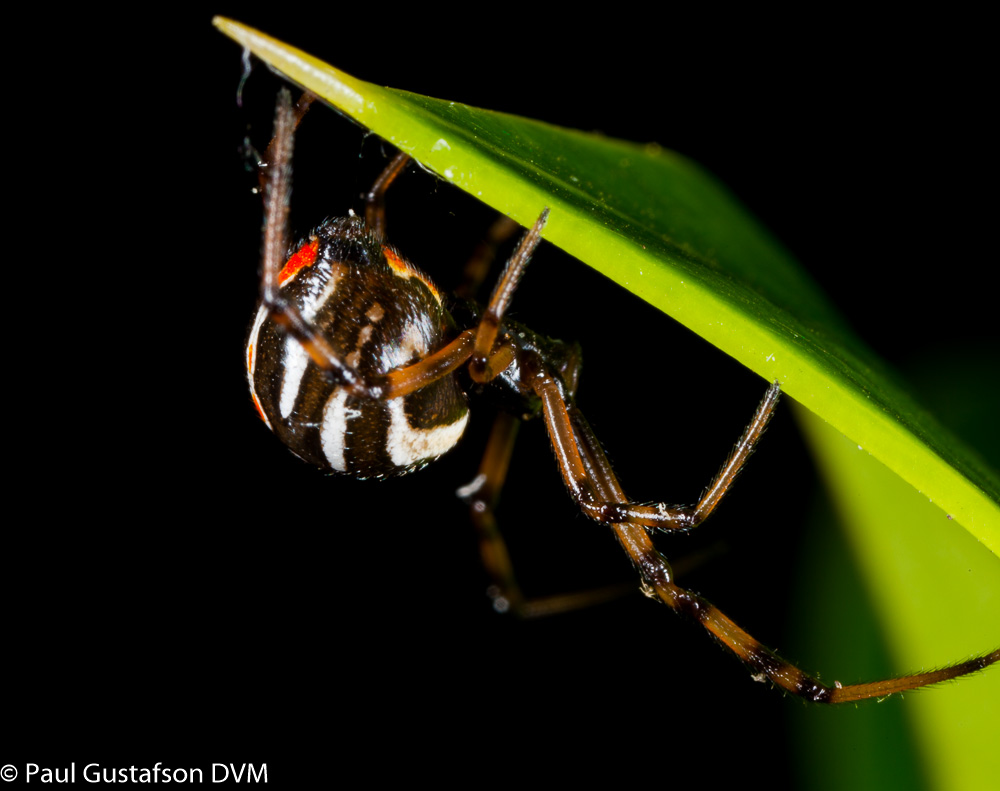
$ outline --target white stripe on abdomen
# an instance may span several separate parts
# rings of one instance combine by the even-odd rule
[[[412,465],[421,460],[435,458],[442,455],[455,446],[465,430],[469,415],[468,410],[454,423],[427,429],[413,428],[408,422],[404,408],[404,398],[400,397],[387,402],[390,418],[386,449],[390,458],[395,465],[402,468]]]

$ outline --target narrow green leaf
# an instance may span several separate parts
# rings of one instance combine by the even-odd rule
[[[279,71],[412,156],[433,172],[528,226],[546,205],[553,210],[544,237],[623,285],[767,379],[780,381],[785,391],[922,492],[933,519],[946,528],[956,520],[994,552],[1000,553],[1000,483],[995,473],[922,410],[882,364],[850,330],[780,244],[768,235],[723,187],[693,163],[672,152],[561,129],[537,122],[369,84],[342,72],[305,53],[230,20],[216,18],[216,26]]]
[[[848,681],[947,665],[995,648],[998,635],[996,614],[1000,611],[1000,564],[986,547],[956,525],[940,526],[924,497],[857,445],[803,408],[795,412],[818,461],[834,508],[823,513],[827,523],[809,548],[808,572],[803,573],[796,621],[804,625],[801,645],[788,646],[798,656],[805,654]],[[827,777],[811,779],[828,781],[831,788],[912,788],[914,778],[902,775],[915,771],[928,788],[975,789],[988,787],[1000,773],[1000,754],[995,750],[997,705],[1000,700],[1000,674],[993,669],[949,685],[947,692],[919,691],[907,695],[905,708],[868,703],[854,710],[796,712],[794,731],[806,777],[832,753],[854,756],[870,755],[871,762],[846,762]],[[907,736],[913,740],[913,756],[920,764],[885,753],[884,745],[891,732],[901,752]],[[839,538],[830,527],[835,513],[847,543],[845,551],[832,546]],[[877,657],[887,651],[886,661],[863,664],[865,657]],[[858,621],[873,617],[873,629],[859,629]],[[859,580],[850,578],[851,559],[861,572]]]

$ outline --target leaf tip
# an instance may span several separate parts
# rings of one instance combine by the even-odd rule
[[[235,32],[243,26],[231,19],[218,15],[213,17],[212,21],[212,25],[225,34],[232,38],[236,37]]]

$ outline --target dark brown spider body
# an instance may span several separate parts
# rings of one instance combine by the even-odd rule
[[[282,331],[262,304],[252,326],[247,343],[247,369],[252,395],[263,419],[289,448],[303,459],[326,470],[362,478],[385,478],[418,470],[452,448],[464,433],[469,414],[466,396],[454,376],[443,377],[408,395],[383,401],[355,396],[313,361],[298,340]],[[321,332],[346,363],[364,377],[373,379],[418,361],[452,340],[458,333],[438,291],[429,278],[378,239],[358,217],[325,221],[306,241],[297,246],[278,277],[281,296]]]
[[[505,320],[498,325],[498,336],[514,350],[511,362],[488,383],[474,384],[462,369],[398,398],[379,400],[353,395],[310,357],[302,345],[275,322],[270,309],[261,304],[247,339],[246,364],[252,397],[262,419],[297,456],[325,470],[362,479],[391,477],[417,471],[455,446],[463,434],[470,416],[466,393],[469,389],[521,419],[536,417],[542,404],[531,388],[530,379],[544,365],[552,370],[566,399],[574,397],[579,367],[579,347],[542,336],[515,322]],[[373,380],[422,360],[458,336],[457,326],[439,290],[429,277],[378,238],[359,217],[328,220],[293,248],[278,277],[280,296],[299,311],[361,377]],[[450,301],[464,327],[476,327],[484,309],[471,300]]]
[[[575,403],[580,355],[577,347],[542,337],[504,317],[548,220],[549,210],[544,208],[507,263],[484,308],[464,300],[454,303],[457,322],[428,278],[384,243],[384,192],[409,161],[405,153],[396,156],[367,196],[366,222],[354,217],[326,222],[287,257],[286,235],[294,127],[310,102],[307,98],[294,112],[286,90],[279,96],[275,137],[268,151],[266,215],[260,306],[248,339],[246,360],[251,390],[260,415],[293,452],[322,468],[363,478],[382,478],[417,470],[455,446],[468,421],[467,391],[492,397],[506,409],[495,423],[478,476],[458,492],[469,503],[496,608],[529,616],[553,613],[608,599],[607,590],[531,601],[521,593],[493,512],[511,458],[517,418],[541,416],[565,487],[583,514],[609,527],[638,572],[643,593],[696,621],[751,669],[756,680],[767,680],[792,694],[820,703],[841,703],[889,695],[966,675],[1000,661],[1000,649],[969,661],[900,678],[857,684],[824,684],[778,656],[705,599],[676,585],[670,565],[654,544],[654,533],[692,530],[713,513],[753,451],[777,405],[781,387],[772,383],[730,456],[694,506],[632,501],[625,495],[602,448]],[[473,258],[468,271],[483,271],[483,258]]]

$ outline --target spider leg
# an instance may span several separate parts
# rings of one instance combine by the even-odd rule
[[[277,129],[275,129],[275,133],[267,148],[263,159],[258,162],[258,175],[261,192],[266,194],[267,188],[267,178],[270,164],[277,161],[281,157],[276,153]],[[313,103],[319,97],[306,90],[300,97],[291,111],[291,133],[293,134]]]
[[[532,227],[524,237],[507,263],[495,287],[476,329],[475,348],[470,360],[469,371],[473,381],[480,383],[488,382],[514,361],[515,351],[510,345],[503,343],[496,346],[501,321],[534,251],[541,240],[541,232],[547,221],[550,210],[545,207]]]
[[[533,251],[540,241],[540,234],[548,215],[547,208],[526,235],[507,264],[484,314],[476,328],[464,331],[446,346],[412,365],[389,372],[381,382],[359,383],[352,390],[352,394],[373,397],[395,398],[409,394],[449,374],[469,360],[471,377],[478,382],[488,382],[514,362],[516,351],[509,342],[497,342],[500,322]],[[398,155],[379,179],[385,189],[405,163]],[[324,363],[313,354],[309,346],[304,343],[311,356],[323,367]],[[330,370],[338,370],[329,360],[325,366]]]
[[[645,503],[626,501],[612,501],[596,496],[585,472],[577,450],[566,406],[566,383],[542,370],[541,360],[523,359],[521,365],[535,368],[535,375],[527,374],[530,385],[542,400],[548,430],[568,488],[584,512],[593,519],[607,523],[628,523],[665,530],[688,530],[699,524],[714,510],[741,470],[767,425],[780,396],[780,385],[775,381],[767,390],[750,423],[722,468],[694,508],[658,502]],[[476,383],[488,382],[513,362],[518,352],[500,337],[501,321],[535,249],[541,240],[541,232],[547,221],[550,209],[545,208],[507,263],[476,329],[474,349],[469,360],[469,374]],[[571,399],[574,386],[568,388]]]
[[[268,161],[265,170],[265,213],[261,289],[262,304],[276,323],[297,340],[317,365],[333,374],[356,396],[378,398],[385,388],[363,380],[361,376],[339,356],[326,339],[304,319],[298,309],[282,296],[279,289],[279,276],[288,246],[288,220],[292,173],[292,158],[295,127],[308,107],[307,101],[296,114],[287,88],[279,91],[276,109],[274,136],[268,148]]]
[[[480,552],[484,567],[493,581],[488,593],[494,602],[494,608],[500,612],[512,612],[520,617],[531,618],[557,614],[606,602],[635,591],[634,583],[615,585],[597,589],[545,597],[526,598],[517,580],[507,547],[497,523],[495,509],[507,474],[520,421],[506,412],[501,412],[495,422],[476,478],[457,492],[469,504],[473,523],[479,536]]]
[[[634,584],[611,586],[596,590],[539,598],[526,599],[517,580],[506,544],[498,527],[495,511],[507,474],[520,421],[509,413],[501,412],[495,420],[477,476],[471,483],[458,490],[458,495],[470,505],[472,520],[479,536],[482,563],[493,581],[489,592],[498,611],[510,611],[521,617],[538,617],[594,605],[634,591]],[[547,209],[523,240],[507,264],[486,311],[487,317],[475,330],[468,330],[460,336],[470,336],[487,350],[496,340],[500,321],[516,285],[540,239],[539,234],[547,216]],[[457,294],[461,297],[471,299],[488,272],[498,247],[521,226],[503,215],[491,227],[484,242],[480,244],[466,265],[463,283]],[[484,374],[490,378],[513,362],[514,348],[504,342],[489,350]],[[415,366],[390,374],[390,380],[396,377],[417,381]]]
[[[594,475],[588,475],[580,460],[566,401],[557,379],[543,372],[536,377],[533,387],[541,398],[548,429],[553,441],[567,487],[585,513],[596,521],[607,523],[627,523],[662,530],[689,530],[701,523],[713,511],[730,487],[754,449],[772,415],[780,394],[780,386],[776,381],[768,388],[751,421],[722,468],[695,507],[674,505],[661,502],[634,502],[626,499],[610,500],[597,494],[593,487]]]
[[[491,226],[482,242],[481,241],[465,266],[462,282],[455,291],[456,295],[462,299],[472,300],[476,298],[479,289],[488,274],[498,248],[521,227],[518,223],[506,215],[501,215]]]
[[[849,685],[826,685],[785,660],[754,638],[708,601],[694,593],[674,584],[670,567],[663,555],[656,550],[645,527],[633,521],[611,523],[611,528],[639,571],[647,594],[660,600],[676,611],[697,621],[742,661],[762,680],[766,678],[787,691],[811,701],[823,703],[840,703],[880,697],[937,683],[978,671],[1000,660],[1000,649],[972,660],[936,670],[892,679]],[[538,388],[543,398],[546,422],[563,476],[572,492],[578,481],[586,481],[587,496],[608,503],[628,504],[628,499],[621,488],[603,451],[582,414],[573,406],[567,407],[563,400],[554,403],[542,393],[549,389],[542,374]]]
[[[379,238],[384,239],[386,230],[385,205],[385,192],[410,161],[410,156],[401,150],[391,161],[381,174],[366,196],[366,208],[365,215],[366,223],[375,233]]]

